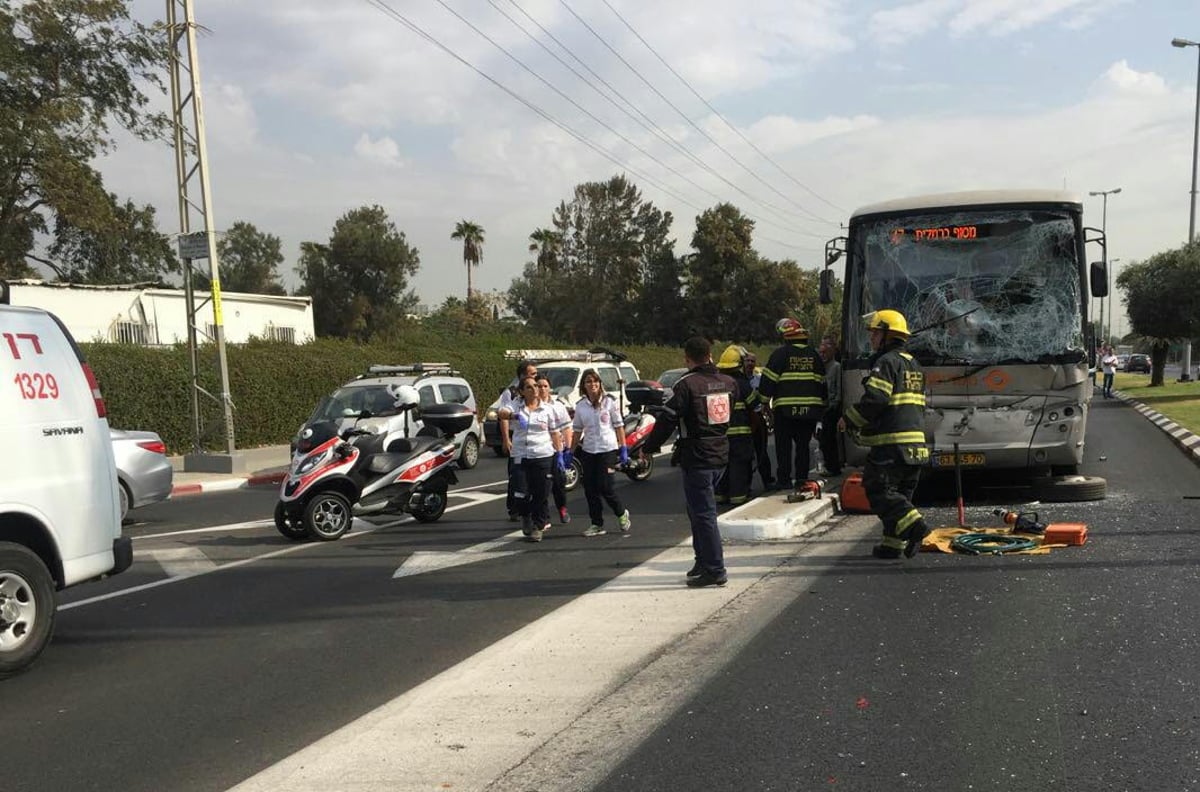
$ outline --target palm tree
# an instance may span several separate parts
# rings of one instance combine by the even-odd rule
[[[485,230],[479,225],[465,219],[457,223],[454,231],[451,235],[451,239],[462,240],[463,244],[463,259],[467,269],[467,299],[469,300],[473,292],[472,268],[479,265],[482,258]]]
[[[528,236],[530,240],[529,251],[537,254],[536,264],[539,272],[552,271],[557,270],[557,261],[561,243],[561,238],[558,232],[544,228],[538,228]]]

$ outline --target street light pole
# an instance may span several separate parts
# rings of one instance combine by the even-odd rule
[[[1112,335],[1112,328],[1115,314],[1115,310],[1112,305],[1112,294],[1113,274],[1117,263],[1122,259],[1118,257],[1109,260],[1107,269],[1109,310],[1108,313],[1108,325],[1105,334],[1111,341]],[[1118,332],[1118,340],[1120,335]]]
[[[1190,212],[1188,242],[1195,241],[1196,208],[1197,194],[1197,160],[1200,153],[1200,42],[1179,38],[1174,38],[1171,43],[1176,48],[1197,47],[1198,55],[1196,90],[1196,105],[1194,126],[1193,161],[1190,200]],[[1190,339],[1185,344],[1183,354],[1181,380],[1186,381],[1190,380],[1191,360],[1191,344]]]
[[[1088,192],[1090,196],[1102,196],[1103,201],[1102,218],[1102,230],[1106,240],[1102,253],[1106,274],[1108,270],[1106,217],[1107,213],[1107,199],[1110,194],[1118,194],[1123,189],[1119,187],[1108,190]],[[1107,334],[1104,321],[1104,297],[1100,298],[1100,312],[1098,326],[1098,330],[1105,334],[1107,343]],[[1109,323],[1111,326],[1111,289],[1108,293],[1110,319]],[[1111,284],[1111,277],[1107,281]]]

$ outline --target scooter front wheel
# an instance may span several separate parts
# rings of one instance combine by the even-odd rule
[[[308,535],[312,538],[321,541],[333,541],[338,539],[350,529],[353,517],[351,504],[347,498],[336,492],[322,492],[312,497],[304,508],[303,523]]]
[[[646,455],[635,461],[630,464],[626,471],[627,476],[633,481],[640,482],[647,480],[652,475],[654,464],[654,456]]]
[[[297,540],[306,538],[308,534],[302,518],[287,509],[285,504],[281,501],[275,506],[274,517],[275,525],[279,533],[288,539]]]
[[[565,492],[570,492],[577,488],[582,476],[582,463],[577,459],[572,458],[572,463],[563,473],[563,488]]]

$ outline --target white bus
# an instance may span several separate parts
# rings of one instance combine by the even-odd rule
[[[907,347],[926,370],[926,432],[931,444],[931,466],[954,467],[956,444],[961,466],[1028,471],[1039,485],[1043,499],[1086,500],[1105,496],[1104,479],[1077,476],[1083,455],[1087,414],[1093,386],[1088,369],[1094,346],[1088,330],[1088,297],[1106,294],[1107,280],[1104,262],[1087,265],[1086,243],[1106,244],[1102,231],[1083,227],[1081,198],[1071,193],[1049,190],[1004,190],[927,195],[865,206],[852,214],[846,236],[829,241],[821,284],[821,302],[832,302],[833,263],[845,256],[842,328],[844,405],[859,399],[871,351],[862,316],[880,308],[902,311],[913,335]],[[844,440],[847,459],[852,465],[865,457],[866,449]]]

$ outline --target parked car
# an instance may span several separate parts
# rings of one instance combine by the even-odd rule
[[[133,558],[132,541],[121,534],[117,478],[105,404],[100,387],[79,346],[59,318],[41,309],[9,305],[9,286],[0,279],[0,354],[6,379],[0,390],[0,442],[10,451],[0,459],[0,679],[18,673],[33,663],[51,639],[56,615],[57,591],[129,569]]]
[[[467,380],[445,363],[419,363],[410,365],[373,365],[363,374],[348,382],[323,399],[306,423],[333,418],[349,422],[366,410],[372,417],[359,423],[368,428],[371,423],[397,419],[408,421],[410,436],[415,435],[423,426],[418,413],[414,418],[395,407],[394,387],[410,385],[416,388],[420,397],[420,410],[436,404],[459,404],[467,407],[477,415],[470,427],[456,435],[454,442],[458,452],[457,462],[460,468],[469,469],[477,466],[483,430],[478,417],[478,408],[474,393]],[[294,453],[298,442],[299,430],[291,442]]]
[[[537,365],[538,374],[548,376],[553,393],[567,403],[569,412],[573,413],[574,404],[580,399],[579,387],[583,371],[589,368],[595,368],[600,377],[605,392],[621,399],[628,409],[625,385],[641,379],[636,367],[620,354],[609,350],[591,352],[584,350],[526,350],[506,350],[505,357],[513,361],[530,360]],[[497,456],[504,456],[504,451],[500,436],[497,412],[500,400],[498,396],[484,414],[483,431],[486,444],[492,447]],[[515,376],[509,387],[516,384]]]
[[[1129,354],[1118,354],[1117,357],[1117,370],[1127,370],[1126,365],[1130,356]]]
[[[150,431],[133,431],[109,429],[118,476],[120,515],[123,520],[130,510],[167,499],[171,494],[173,483],[173,470],[166,456],[166,447],[158,434]]]
[[[657,381],[662,385],[665,390],[670,391],[674,385],[689,369],[683,368],[673,368],[664,371],[658,376]]]
[[[1125,364],[1123,370],[1127,372],[1138,372],[1151,373],[1151,361],[1149,356],[1145,354],[1131,354]]]

